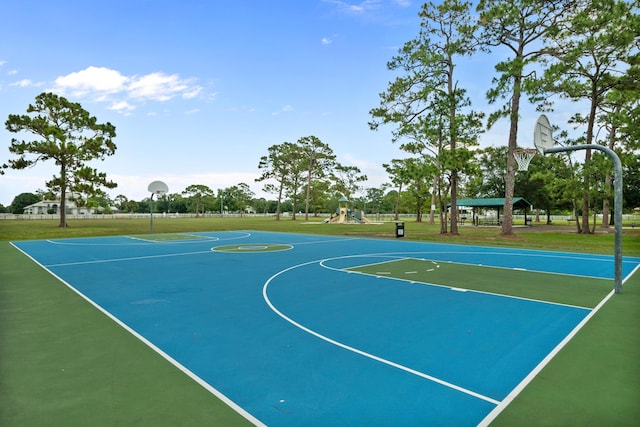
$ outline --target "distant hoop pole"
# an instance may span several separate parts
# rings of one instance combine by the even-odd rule
[[[614,279],[615,293],[622,293],[622,222],[623,190],[622,164],[618,155],[612,150],[607,147],[595,144],[585,144],[573,146],[544,148],[543,154],[592,149],[601,151],[607,154],[612,160],[614,164],[614,220],[615,230],[614,253]]]
[[[153,234],[153,197],[155,193],[151,193],[150,200],[150,234]]]

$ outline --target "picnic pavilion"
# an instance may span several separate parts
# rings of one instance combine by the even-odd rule
[[[501,225],[500,212],[504,206],[505,198],[462,198],[457,200],[458,210],[462,207],[468,207],[472,208],[472,223],[475,225]],[[531,225],[531,219],[527,217],[527,210],[533,208],[532,204],[522,197],[513,197],[513,209],[524,209],[524,213],[525,225]],[[489,220],[485,219],[481,222],[478,216],[478,211],[480,208],[489,209],[495,209],[497,212],[496,218]]]

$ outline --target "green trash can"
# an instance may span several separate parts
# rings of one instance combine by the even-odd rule
[[[404,222],[396,222],[396,238],[404,237],[405,235],[404,226]]]

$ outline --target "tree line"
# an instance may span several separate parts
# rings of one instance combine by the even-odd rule
[[[430,157],[420,158],[411,157],[406,159],[396,159],[384,165],[391,180],[377,187],[366,187],[365,176],[355,167],[342,165],[337,162],[323,163],[325,169],[316,173],[316,178],[310,181],[308,213],[315,216],[336,211],[340,197],[348,196],[352,207],[361,210],[367,215],[374,216],[380,214],[392,215],[397,219],[398,215],[414,214],[417,221],[422,221],[424,212],[430,211],[428,222],[433,223],[439,210],[431,211],[430,204],[434,197],[431,184],[436,172]],[[306,212],[306,173],[300,179],[288,174],[306,169],[301,147],[289,142],[269,147],[267,154],[259,159],[258,168],[264,173],[255,181],[265,182],[264,189],[274,195],[274,199],[257,198],[248,184],[243,183],[215,190],[204,184],[190,184],[183,192],[165,194],[152,204],[155,213],[223,214],[230,213],[242,215],[246,213],[272,214],[279,218],[282,213],[291,214],[286,218],[295,220],[299,212]],[[575,199],[581,195],[581,182],[575,179],[574,166],[567,156],[535,156],[527,171],[518,171],[515,181],[515,194],[524,197],[534,205],[537,213],[570,215],[575,218]],[[490,147],[475,151],[469,162],[471,173],[461,175],[461,196],[491,198],[504,197],[505,178],[507,166],[507,147]],[[149,198],[134,201],[121,194],[112,199],[100,190],[92,197],[76,201],[77,205],[91,207],[99,213],[149,213],[151,206]],[[624,167],[624,202],[628,213],[640,205],[640,157],[627,158]],[[57,195],[49,191],[38,190],[34,193],[20,193],[7,208],[0,206],[0,212],[22,213],[24,207],[42,200],[57,200]],[[595,183],[591,190],[595,206],[606,197],[605,180],[606,167],[600,167],[601,174],[592,175]],[[322,144],[324,154],[334,158],[330,146]],[[277,173],[279,165],[283,165],[279,180],[270,178]],[[608,162],[607,158],[598,154],[596,161]],[[315,138],[305,137],[300,140],[320,142]],[[594,214],[602,214],[601,210],[593,209]],[[611,218],[602,218],[606,223]],[[288,185],[289,181],[299,185]]]
[[[414,157],[409,168],[424,167],[433,172],[429,184],[442,218],[442,233],[457,233],[457,200],[460,190],[472,196],[476,186],[463,187],[465,177],[471,178],[477,165],[470,159],[478,155],[477,144],[479,134],[503,118],[509,120],[509,135],[505,151],[506,169],[492,181],[501,180],[500,193],[505,198],[502,234],[512,234],[512,204],[517,182],[515,152],[519,149],[517,137],[522,100],[527,99],[541,111],[552,111],[556,99],[566,99],[585,107],[585,112],[573,115],[567,124],[577,130],[571,133],[561,132],[559,142],[566,145],[601,144],[615,150],[629,169],[634,169],[639,152],[640,72],[640,22],[638,1],[606,0],[480,0],[474,10],[471,1],[445,0],[436,5],[431,2],[425,3],[420,11],[421,24],[418,36],[405,44],[386,66],[398,75],[380,95],[380,105],[371,110],[371,128],[375,130],[382,125],[393,125],[393,141],[401,143],[400,148]],[[609,215],[612,177],[611,166],[605,158],[586,150],[583,162],[571,164],[567,175],[562,164],[553,176],[544,177],[557,185],[561,182],[568,187],[564,193],[571,201],[578,231],[591,234],[590,214],[599,201],[605,218]],[[495,73],[485,98],[496,108],[485,117],[484,112],[474,111],[463,81],[459,81],[457,67],[465,57],[496,54]],[[390,168],[399,173],[409,173],[400,162],[391,162]],[[446,219],[448,203],[452,206],[450,222]],[[603,178],[603,185],[595,178]]]

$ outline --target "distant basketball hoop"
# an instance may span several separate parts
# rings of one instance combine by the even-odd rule
[[[164,182],[160,181],[154,181],[148,185],[148,190],[151,194],[150,201],[150,233],[153,234],[153,200],[154,194],[156,197],[160,197],[164,195],[168,192],[168,186]]]
[[[152,198],[154,194],[158,197],[163,195],[167,193],[168,191],[168,187],[164,182],[160,181],[155,181],[151,183],[150,183],[148,187],[148,191],[152,194]]]
[[[518,165],[518,171],[527,171],[531,161],[538,152],[536,149],[516,149],[513,154],[516,161]]]

